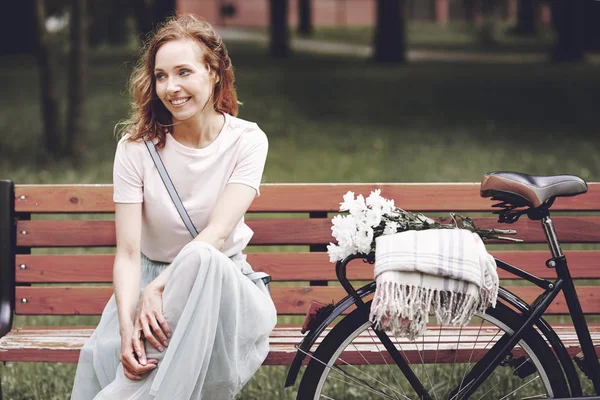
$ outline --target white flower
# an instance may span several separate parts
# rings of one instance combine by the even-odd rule
[[[343,197],[344,201],[340,205],[340,211],[349,211],[351,215],[358,215],[363,212],[367,210],[367,206],[366,206],[364,197],[360,194],[355,200],[354,196],[354,192],[349,191]]]
[[[370,207],[374,210],[378,210],[383,214],[391,214],[394,209],[394,200],[387,200],[380,195],[381,191],[380,189],[376,189],[376,190],[372,192],[366,200],[366,205]]]
[[[397,222],[393,221],[386,221],[386,224],[383,233],[383,235],[389,235],[397,233],[397,232],[399,225]]]
[[[372,227],[376,227],[380,225],[382,217],[382,213],[381,210],[375,209],[367,209],[364,215],[365,217],[364,221],[367,226]]]
[[[332,236],[337,240],[339,245],[343,247],[348,246],[353,244],[353,238],[356,233],[357,229],[357,223],[356,219],[351,216],[347,215],[347,216],[336,215],[332,220]]]
[[[327,251],[330,258],[330,262],[336,262],[342,260],[348,256],[354,254],[358,251],[349,247],[343,247],[330,243],[327,247]]]
[[[366,230],[362,229],[356,232],[355,239],[355,245],[359,252],[365,254],[369,254],[371,250],[373,239],[374,234],[372,229],[368,229]]]

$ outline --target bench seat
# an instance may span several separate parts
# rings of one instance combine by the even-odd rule
[[[0,340],[0,361],[41,362],[60,362],[75,363],[78,359],[80,349],[93,331],[95,327],[58,326],[54,327],[27,327],[15,328]],[[439,326],[430,326],[423,339],[418,339],[417,343],[425,362],[434,362],[436,349],[438,350],[437,362],[442,363],[468,360],[471,355],[473,346],[464,346],[469,343],[469,332],[474,339],[480,329],[478,324],[477,326],[463,328],[461,335],[461,344],[465,347],[456,356],[455,345],[459,332],[459,328],[443,327],[440,335]],[[278,326],[271,335],[270,340],[271,351],[264,365],[289,365],[296,352],[295,346],[304,338],[300,331],[300,326]],[[391,361],[386,354],[384,359],[379,353],[383,346],[375,346],[370,336],[362,335],[354,342],[362,354],[354,351],[347,351],[340,357],[346,361],[356,364],[380,364]],[[554,324],[554,328],[572,357],[579,352],[580,348],[572,326],[567,324]],[[414,344],[405,339],[395,339],[412,363],[419,363],[420,359]],[[497,339],[491,334],[486,336],[484,328],[479,335],[475,348],[480,349],[487,345],[489,348]],[[594,342],[600,343],[600,324],[590,324],[590,330]],[[471,359],[476,360],[480,353],[474,352]],[[600,357],[600,346],[596,352]],[[321,342],[322,337],[316,341]]]

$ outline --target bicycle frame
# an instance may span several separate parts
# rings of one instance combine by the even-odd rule
[[[471,371],[478,371],[477,376],[468,375],[466,379],[467,385],[462,388],[456,399],[467,398],[499,364],[506,354],[512,350],[526,331],[536,325],[549,341],[563,368],[573,396],[582,396],[580,382],[572,362],[564,346],[556,334],[542,316],[556,296],[563,291],[583,353],[587,369],[593,383],[596,394],[600,396],[600,366],[583,312],[567,265],[566,258],[562,253],[552,222],[546,209],[546,214],[539,216],[553,257],[546,262],[547,267],[556,269],[558,279],[553,282],[540,278],[500,260],[496,259],[497,266],[545,290],[530,306],[512,293],[500,288],[499,297],[505,300],[521,312],[525,320],[518,330],[510,337],[506,335],[497,342],[488,353]],[[291,386],[296,378],[301,364],[319,335],[339,316],[352,305],[359,307],[364,306],[363,298],[375,291],[375,281],[356,291],[345,275],[347,264],[354,259],[361,258],[370,263],[374,263],[374,253],[367,256],[354,255],[336,263],[336,272],[338,279],[349,295],[336,304],[326,315],[322,315],[313,325],[307,335],[298,347],[298,351],[289,369],[285,387]],[[429,395],[403,358],[384,332],[376,331],[383,344],[421,398],[430,399]],[[582,399],[600,399],[600,397],[578,397]]]

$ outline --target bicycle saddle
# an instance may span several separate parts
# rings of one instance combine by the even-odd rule
[[[514,172],[489,172],[484,175],[480,188],[481,197],[491,197],[508,203],[518,207],[527,206],[537,208],[547,201],[555,197],[560,197],[573,196],[587,192],[587,185],[585,181],[577,176],[571,175],[537,176]]]

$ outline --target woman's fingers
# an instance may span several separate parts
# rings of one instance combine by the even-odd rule
[[[158,324],[159,323],[162,330],[167,337],[168,338],[170,338],[172,333],[169,327],[165,318],[162,314],[163,313],[158,313],[156,317],[157,317]]]
[[[143,346],[142,339],[142,332],[141,330],[137,330],[132,338],[132,342],[133,350],[137,356],[138,361],[139,360],[140,365],[146,365],[147,363],[145,351],[145,347]]]
[[[154,320],[154,324],[156,324],[155,320],[149,316],[142,316],[140,321],[142,326],[144,335],[146,340],[155,348],[160,352],[164,351],[164,345],[160,343],[158,339],[154,336],[154,332],[150,329],[150,324],[152,324],[152,320]]]
[[[165,347],[168,346],[168,342],[167,331],[163,328],[166,326],[168,330],[168,326],[166,321],[162,315],[157,312],[154,317],[151,321],[151,325],[154,333],[158,339]],[[170,331],[169,334],[170,337]]]
[[[157,367],[157,361],[153,360],[145,365],[141,365],[136,358],[133,353],[133,351],[129,351],[121,354],[120,360],[123,365],[125,374],[128,378],[133,379],[138,379],[144,374],[149,372],[153,370]]]

